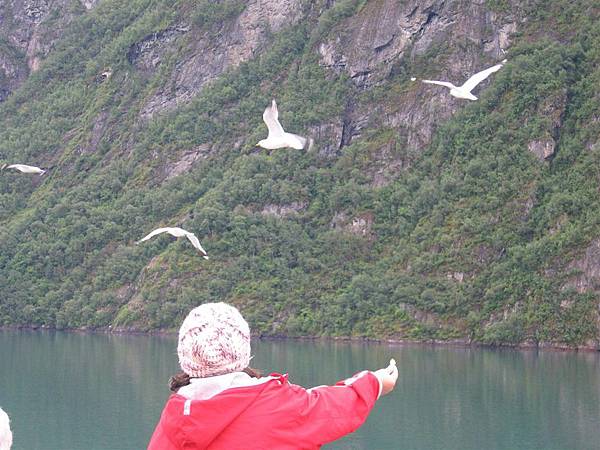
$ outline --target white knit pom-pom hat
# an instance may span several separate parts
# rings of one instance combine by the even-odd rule
[[[194,308],[185,319],[179,330],[178,351],[179,362],[182,370],[191,377],[207,377],[240,371],[248,366],[250,359],[250,331],[247,323],[236,308],[227,304],[220,302],[218,303],[207,303]]]

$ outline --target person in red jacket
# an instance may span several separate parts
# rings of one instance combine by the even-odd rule
[[[275,374],[259,378],[248,366],[250,359],[250,329],[237,309],[224,303],[206,303],[192,310],[185,319],[179,331],[177,352],[183,373],[171,378],[171,389],[175,392],[169,397],[148,446],[148,450],[208,449],[213,450],[260,449],[315,449],[354,431],[363,424],[378,398],[394,389],[398,374],[395,361],[391,359],[389,367],[372,372],[366,370],[332,386],[320,386],[308,389],[289,383],[287,375]]]

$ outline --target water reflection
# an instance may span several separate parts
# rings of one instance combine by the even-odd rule
[[[600,436],[600,357],[594,353],[545,352],[410,346],[398,346],[312,342],[284,342],[260,342],[255,347],[256,363],[280,362],[281,370],[290,372],[292,381],[305,385],[329,383],[363,368],[377,368],[385,365],[391,355],[398,361],[400,377],[395,393],[381,400],[363,428],[357,433],[335,444],[330,448],[433,449],[586,449],[599,448]]]
[[[352,435],[328,447],[338,449],[596,449],[600,440],[600,358],[596,353],[575,353],[420,347],[409,347],[314,341],[253,341],[253,366],[268,371],[288,372],[292,382],[306,386],[332,383],[365,368],[379,369],[393,356],[398,362],[400,377],[395,393],[380,400],[365,426]],[[12,415],[16,449],[144,449],[168,394],[165,381],[178,370],[175,337],[123,336],[36,332],[0,331],[0,404]]]
[[[0,392],[0,403],[10,412],[15,436],[14,449],[123,449],[144,448],[164,400],[168,394],[165,381],[177,365],[173,339],[149,338],[145,336],[122,336],[75,334],[48,332],[0,332],[0,378],[2,385]]]

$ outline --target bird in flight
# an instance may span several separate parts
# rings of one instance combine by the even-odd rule
[[[185,236],[192,244],[202,255],[205,259],[209,259],[207,252],[203,248],[200,243],[198,239],[194,234],[183,229],[178,227],[165,227],[156,229],[147,235],[137,242],[137,244],[150,239],[155,236],[162,233],[167,233],[173,236],[177,237],[181,237]]]
[[[456,86],[449,82],[430,80],[422,80],[424,83],[441,85],[450,88],[450,95],[460,99],[477,100],[478,98],[471,93],[474,88],[493,73],[497,71],[502,67],[506,60],[503,60],[502,63],[496,65],[477,73],[472,76],[461,86]]]
[[[1,167],[1,170],[8,169],[14,169],[23,173],[27,173],[43,175],[43,174],[47,171],[38,167],[22,164],[13,164],[9,165],[5,164]]]
[[[299,150],[305,147],[307,139],[301,136],[294,134],[285,132],[278,119],[278,111],[276,102],[272,99],[272,104],[266,108],[263,114],[263,119],[268,128],[268,135],[266,139],[259,141],[257,145],[268,150],[290,147]]]

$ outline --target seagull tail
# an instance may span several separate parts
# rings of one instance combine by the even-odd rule
[[[314,139],[311,137],[310,136],[307,140],[307,145],[306,143],[305,147],[307,150],[308,151],[312,151],[314,144]]]

